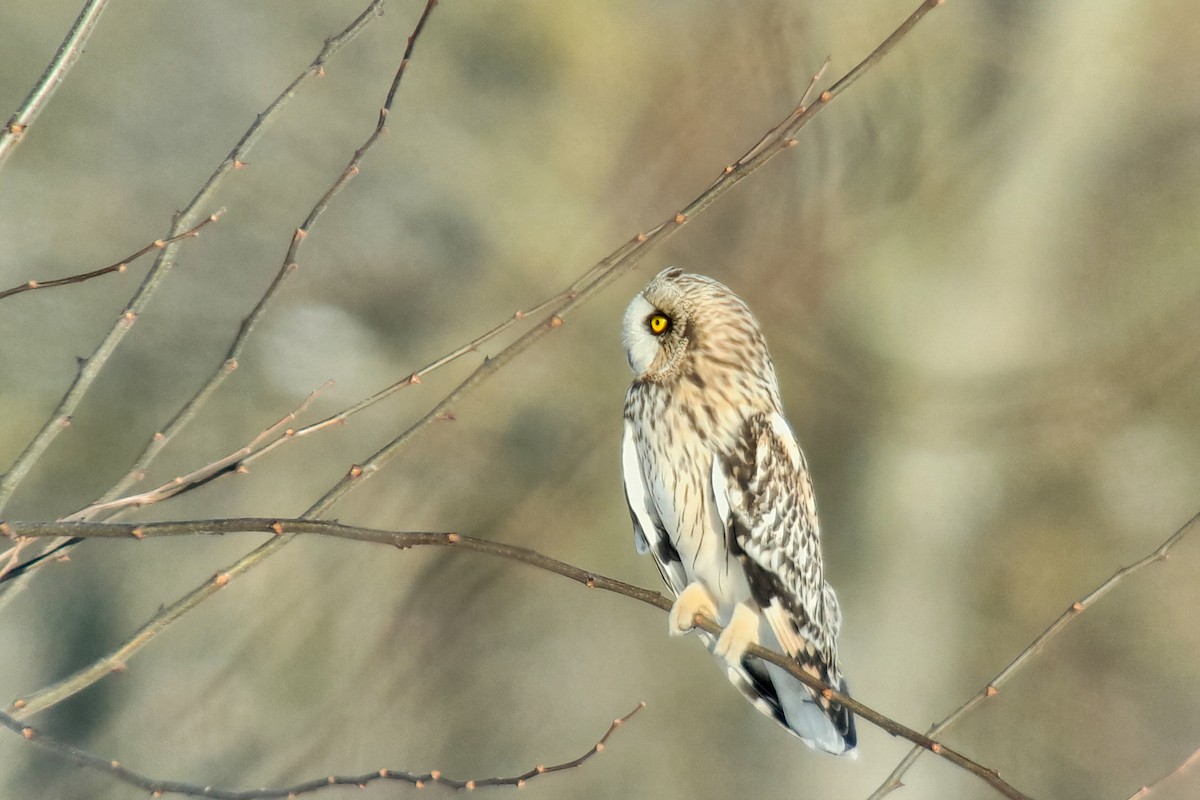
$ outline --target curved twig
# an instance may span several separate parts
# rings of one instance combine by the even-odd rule
[[[188,230],[166,239],[156,240],[109,266],[62,278],[43,280],[32,279],[6,290],[0,291],[0,300],[16,294],[80,283],[115,272],[123,273],[127,270],[129,263],[154,250],[160,250],[169,245],[187,238],[198,237],[201,229],[217,220],[226,210],[222,208]]]
[[[87,767],[106,773],[123,782],[146,791],[154,797],[170,794],[226,800],[272,800],[313,793],[335,786],[354,786],[361,788],[378,781],[400,781],[421,788],[428,784],[439,784],[455,789],[473,790],[480,788],[503,786],[523,787],[527,782],[548,774],[577,768],[605,749],[606,743],[615,731],[646,706],[641,701],[631,712],[612,721],[607,730],[588,751],[571,760],[551,765],[540,764],[516,776],[466,779],[451,778],[434,769],[423,774],[385,768],[359,775],[329,775],[285,787],[237,790],[152,778],[128,768],[116,760],[106,759],[53,738],[0,711],[0,724],[19,734],[28,741],[75,765]]]

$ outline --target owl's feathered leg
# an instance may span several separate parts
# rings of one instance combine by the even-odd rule
[[[668,616],[668,633],[673,636],[684,635],[693,629],[695,614],[701,614],[715,620],[717,619],[717,603],[706,586],[699,582],[691,582],[679,594]]]
[[[745,603],[740,602],[735,605],[731,619],[719,637],[713,650],[714,654],[724,659],[729,666],[739,665],[749,644],[759,644],[759,614]]]

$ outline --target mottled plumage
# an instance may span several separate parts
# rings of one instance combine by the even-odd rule
[[[687,633],[697,612],[712,617],[726,629],[719,639],[700,633],[732,682],[756,707],[816,749],[837,754],[852,754],[856,741],[853,718],[849,711],[818,696],[778,667],[743,654],[750,641],[789,655],[811,674],[846,692],[835,646],[842,620],[836,597],[823,576],[818,521],[809,471],[794,435],[783,416],[776,374],[757,322],[742,300],[717,281],[673,268],[661,272],[627,307],[622,338],[635,377],[627,395],[624,416],[623,473],[638,552],[649,552],[677,599],[668,621],[671,634]]]

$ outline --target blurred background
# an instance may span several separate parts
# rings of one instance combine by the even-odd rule
[[[471,394],[329,514],[349,524],[452,531],[526,546],[612,577],[659,589],[657,570],[635,554],[618,471],[621,408],[629,377],[618,328],[627,300],[662,266],[673,263],[726,281],[759,315],[778,366],[786,407],[815,473],[828,573],[844,606],[843,665],[860,700],[922,730],[980,688],[1076,598],[1158,545],[1200,508],[1200,7],[1186,0],[1067,3],[956,0],[935,11],[891,55],[803,130],[798,146],[737,187],[559,329]],[[348,406],[557,291],[628,238],[672,216],[789,111],[827,55],[830,80],[846,72],[914,9],[917,0],[554,3],[543,0],[442,2],[427,24],[383,139],[307,238],[299,262],[222,390],[152,468],[150,486],[237,449],[331,378],[310,418]],[[574,758],[641,699],[649,705],[592,763],[527,785],[534,798],[867,797],[909,747],[863,722],[857,762],[819,757],[758,714],[727,683],[695,639],[668,640],[660,612],[523,566],[478,556],[302,538],[174,625],[115,675],[32,721],[47,732],[153,776],[238,788],[389,767],[481,778]],[[0,288],[106,266],[160,236],[253,120],[366,0],[112,3],[77,66],[0,173]],[[179,251],[178,263],[73,419],[6,508],[7,519],[54,519],[84,506],[122,477],[147,440],[206,379],[283,260],[292,233],[372,128],[421,3],[396,0],[285,108],[212,203],[228,213]],[[1127,798],[1200,747],[1200,542],[1193,538],[1107,595],[944,739],[1037,798]],[[155,613],[263,540],[262,536],[89,543],[42,571],[0,613],[0,699],[6,704],[108,653]],[[37,430],[150,267],[146,258],[122,275],[0,300],[0,462],[6,468]],[[251,470],[140,513],[137,519],[298,515],[347,470],[426,412],[502,340],[333,430],[293,443]],[[79,11],[80,0],[6,0],[0,7],[0,115],[19,106]],[[8,733],[0,737],[0,797],[125,798],[138,793],[104,776],[62,766]],[[992,790],[945,761],[922,757],[896,798],[990,798]],[[1154,798],[1196,797],[1200,774],[1164,784]],[[411,790],[372,786],[370,797]]]

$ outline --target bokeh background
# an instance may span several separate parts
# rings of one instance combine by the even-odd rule
[[[956,0],[937,10],[885,61],[802,131],[800,144],[728,194],[554,333],[478,389],[330,514],[346,522],[397,529],[446,529],[526,546],[611,576],[658,589],[655,567],[634,554],[617,464],[626,369],[618,326],[627,299],[661,266],[674,263],[728,282],[760,316],[779,369],[786,406],[815,472],[827,563],[844,608],[843,661],[858,698],[913,727],[925,728],[979,689],[1078,596],[1157,545],[1200,507],[1200,7],[1186,0],[1068,3]],[[151,471],[151,485],[236,449],[331,378],[311,417],[347,406],[558,290],[635,233],[670,217],[789,111],[828,54],[831,77],[848,70],[913,9],[915,0],[577,3],[478,0],[441,3],[421,39],[384,139],[307,239],[299,262],[228,383]],[[818,757],[753,711],[725,682],[695,639],[669,640],[661,613],[518,565],[475,556],[303,538],[184,618],[113,676],[34,721],[48,732],[152,775],[240,788],[389,766],[481,778],[575,757],[640,699],[649,707],[584,768],[529,784],[530,798],[866,797],[909,747],[864,722],[857,762]],[[113,3],[69,78],[0,174],[0,287],[102,267],[158,237],[261,110],[365,4],[364,0]],[[85,505],[122,476],[147,439],[207,377],[283,259],[292,232],[371,129],[421,4],[390,0],[383,15],[298,94],[213,202],[228,214],[181,249],[176,267],[62,435],[6,508],[8,519],[53,519]],[[945,738],[1037,798],[1126,798],[1200,747],[1200,542],[1185,539],[1171,557],[1124,582]],[[90,544],[41,572],[0,612],[0,696],[6,703],[110,651],[156,611],[259,543],[257,536]],[[144,259],[123,275],[0,301],[0,454],[5,465],[25,446],[150,266]],[[500,342],[332,430],[290,445],[251,470],[142,513],[140,519],[299,514],[354,463],[422,415]],[[79,0],[6,0],[0,6],[0,102],[5,116],[23,100],[79,10]],[[7,733],[0,737],[0,797],[131,798],[135,789],[49,759]],[[989,788],[946,763],[923,757],[897,798],[988,798]],[[1200,774],[1161,786],[1154,798],[1196,797]],[[416,791],[395,785],[367,790],[379,798]]]

